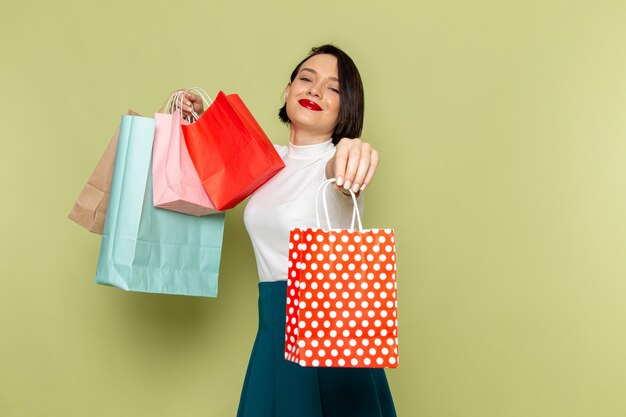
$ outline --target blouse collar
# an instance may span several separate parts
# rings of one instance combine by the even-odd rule
[[[314,159],[320,157],[326,153],[330,150],[334,148],[331,137],[328,141],[311,145],[307,145],[299,146],[289,143],[289,147],[288,156],[293,159]]]

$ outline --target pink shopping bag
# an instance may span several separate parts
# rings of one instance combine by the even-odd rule
[[[184,91],[178,91],[173,94],[165,107],[164,112],[155,114],[155,133],[153,151],[153,199],[155,207],[161,208],[197,216],[212,214],[219,212],[215,207],[203,187],[189,154],[182,132],[181,125],[190,123],[181,116],[181,105],[174,106],[183,99]]]

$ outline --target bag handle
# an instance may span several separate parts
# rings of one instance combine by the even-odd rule
[[[329,231],[332,230],[330,219],[328,211],[326,195],[326,189],[328,185],[335,182],[335,178],[331,178],[324,181],[318,188],[315,201],[316,207],[316,218],[317,228],[321,228],[320,224],[319,211],[319,195],[322,191],[322,198],[324,210],[328,228]],[[350,192],[354,206],[353,207],[353,213],[351,223],[350,230],[354,230],[355,223],[355,219],[358,220],[359,232],[363,232],[362,224],[355,193],[350,189]]]

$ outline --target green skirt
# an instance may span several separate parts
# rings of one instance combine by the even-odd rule
[[[259,283],[259,328],[253,348],[242,391],[237,417],[395,417],[396,413],[386,377],[383,369],[346,368],[321,368],[303,367],[284,359],[285,324],[286,316],[286,281]]]

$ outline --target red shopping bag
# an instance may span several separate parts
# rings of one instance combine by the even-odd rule
[[[352,194],[355,206],[352,229],[331,229],[324,195],[322,193],[328,226],[328,231],[319,228],[319,215],[317,228],[293,228],[290,233],[287,296],[285,358],[302,366],[325,367],[393,368],[398,367],[397,301],[395,240],[394,231],[390,229],[375,229],[363,230],[354,194]],[[354,230],[354,217],[358,219],[359,230]],[[329,180],[321,186],[322,191],[333,180]]]
[[[199,175],[201,181],[211,200],[218,210],[226,210],[234,207],[284,167],[284,163],[263,131],[238,95],[234,94],[226,95],[220,91],[214,102],[206,109],[197,122],[182,127],[189,154]]]

